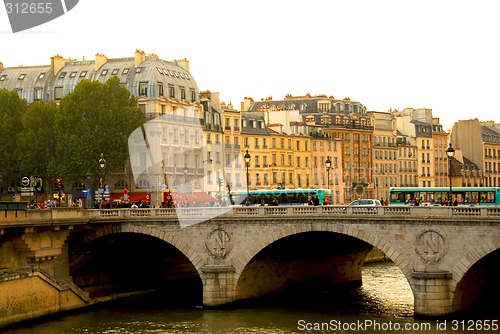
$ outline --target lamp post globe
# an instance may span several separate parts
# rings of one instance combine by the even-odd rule
[[[106,167],[106,161],[102,152],[98,161],[99,166],[101,170],[100,187],[103,187],[103,181],[104,171]]]
[[[330,189],[330,175],[329,173],[331,168],[332,162],[329,155],[327,158],[325,162],[325,165],[327,173],[327,188]]]
[[[246,169],[246,184],[247,192],[246,205],[249,205],[249,168],[251,157],[247,149],[246,151],[246,155],[245,153],[244,158]]]
[[[452,205],[452,170],[451,161],[455,153],[455,151],[450,141],[448,149],[446,151],[448,158],[449,172],[448,170],[449,176],[449,187],[450,187],[449,191],[448,202],[448,206]]]

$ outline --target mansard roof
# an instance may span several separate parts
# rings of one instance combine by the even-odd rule
[[[263,114],[258,112],[244,112],[241,115],[242,123],[241,134],[265,135],[269,135],[268,129]]]
[[[50,65],[7,67],[0,70],[0,88],[5,88],[11,90],[17,90],[21,97],[29,103],[42,98],[46,101],[59,98],[72,91],[78,82],[83,79],[97,80],[103,83],[113,75],[118,77],[123,85],[133,94],[137,96],[147,93],[147,98],[159,98],[161,91],[159,87],[163,84],[164,96],[170,97],[170,89],[177,100],[187,99],[191,102],[199,102],[198,88],[196,82],[189,72],[177,63],[160,59],[155,56],[144,56],[138,62],[137,57],[107,59],[101,55],[100,60],[83,61],[71,60],[63,60],[63,66],[54,66],[54,59]],[[62,90],[62,96],[56,96],[55,88]],[[40,93],[36,94],[34,90],[43,90],[43,97],[39,97]],[[196,101],[192,101],[193,95]],[[59,56],[59,60],[63,59]]]
[[[301,113],[339,113],[348,115],[354,112],[359,114],[365,117],[366,111],[366,107],[359,102],[348,99],[339,100],[332,97],[327,97],[322,95],[318,96],[311,96],[308,95],[299,97],[289,96],[282,100],[274,100],[270,99],[253,102],[248,111],[255,111],[268,109],[273,110],[283,110],[287,109],[292,110],[300,110]],[[320,103],[328,105],[331,107],[320,111],[318,107]]]
[[[499,133],[491,128],[486,126],[481,126],[481,134],[483,142],[496,142],[496,143],[500,142],[500,133]]]

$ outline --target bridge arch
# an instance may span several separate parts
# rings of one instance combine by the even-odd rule
[[[73,279],[78,286],[92,286],[97,287],[95,296],[105,295],[106,289],[99,290],[99,282],[105,282],[100,286],[105,286],[111,281],[116,282],[116,287],[111,294],[120,293],[120,277],[125,277],[126,284],[122,285],[128,289],[132,286],[127,278],[129,273],[134,277],[140,277],[134,284],[142,291],[140,283],[157,284],[168,288],[170,292],[181,293],[181,287],[194,287],[186,292],[199,293],[199,298],[193,295],[197,300],[202,298],[203,276],[200,271],[202,260],[196,251],[174,234],[156,227],[137,224],[117,224],[100,226],[84,234],[76,235],[75,262],[70,262],[70,268],[75,264],[76,273]],[[105,263],[111,264],[111,269],[97,270],[94,278],[91,270],[88,274],[81,274],[81,264],[90,261],[99,263],[99,268],[108,268],[101,265]],[[80,246],[89,245],[101,239],[103,240],[97,248],[103,251],[103,260],[98,259],[99,255],[99,250],[93,255],[88,255],[89,251]],[[136,252],[132,249],[132,244],[137,241]],[[108,260],[117,258],[118,264]],[[124,264],[131,267],[122,270]],[[117,249],[125,253],[122,260],[122,254]],[[111,243],[109,247],[104,245]],[[110,249],[116,249],[110,253]],[[74,258],[70,253],[70,259]],[[95,245],[90,249],[94,250]],[[81,250],[82,255],[78,255]]]
[[[241,279],[246,279],[243,275],[246,268],[259,253],[274,243],[289,237],[311,232],[318,232],[333,233],[353,238],[380,249],[385,255],[397,265],[406,278],[413,291],[411,280],[411,273],[413,269],[406,257],[392,246],[391,242],[383,237],[361,229],[336,223],[318,223],[291,225],[282,225],[279,229],[267,234],[246,247],[244,252],[235,255],[236,271],[235,269],[236,294],[236,298],[239,299],[238,292]]]
[[[462,257],[455,265],[452,270],[453,275],[450,288],[453,293],[453,309],[457,311],[461,311],[472,305],[484,286],[487,273],[484,267],[478,267],[483,262],[487,269],[494,270],[497,266],[498,261],[500,258],[500,240],[496,240],[492,239],[481,244],[475,247]],[[500,293],[498,286],[494,284],[498,296]],[[496,269],[497,280],[500,275],[500,270]],[[492,290],[487,293],[490,295],[494,293]]]
[[[116,225],[106,225],[93,230],[81,241],[85,243],[90,242],[107,235],[122,233],[133,233],[147,235],[164,241],[170,244],[188,258],[201,276],[201,268],[204,260],[199,256],[195,250],[176,236],[164,230],[149,226],[145,226],[134,224],[118,224]]]

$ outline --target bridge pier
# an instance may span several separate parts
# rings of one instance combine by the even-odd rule
[[[447,315],[453,312],[452,299],[452,294],[450,290],[450,283],[453,273],[445,271],[435,272],[413,271],[412,273],[414,298],[414,312],[415,316],[431,317],[435,317]]]
[[[233,302],[235,297],[236,282],[235,281],[235,267],[231,265],[204,265],[201,269],[202,273],[203,289],[203,304],[206,306],[219,306]]]

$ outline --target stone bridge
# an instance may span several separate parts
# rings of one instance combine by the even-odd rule
[[[499,297],[498,281],[500,277],[500,207],[391,207],[362,208],[331,206],[259,207],[83,210],[70,208],[30,211],[0,212],[0,317],[6,323],[54,312],[80,307],[118,296],[162,289],[169,291],[171,296],[190,298],[207,306],[220,306],[240,300],[277,293],[298,287],[307,288],[346,284],[361,284],[363,264],[367,253],[375,246],[397,265],[408,281],[414,296],[414,311],[416,316],[442,316],[463,310],[491,296]]]

